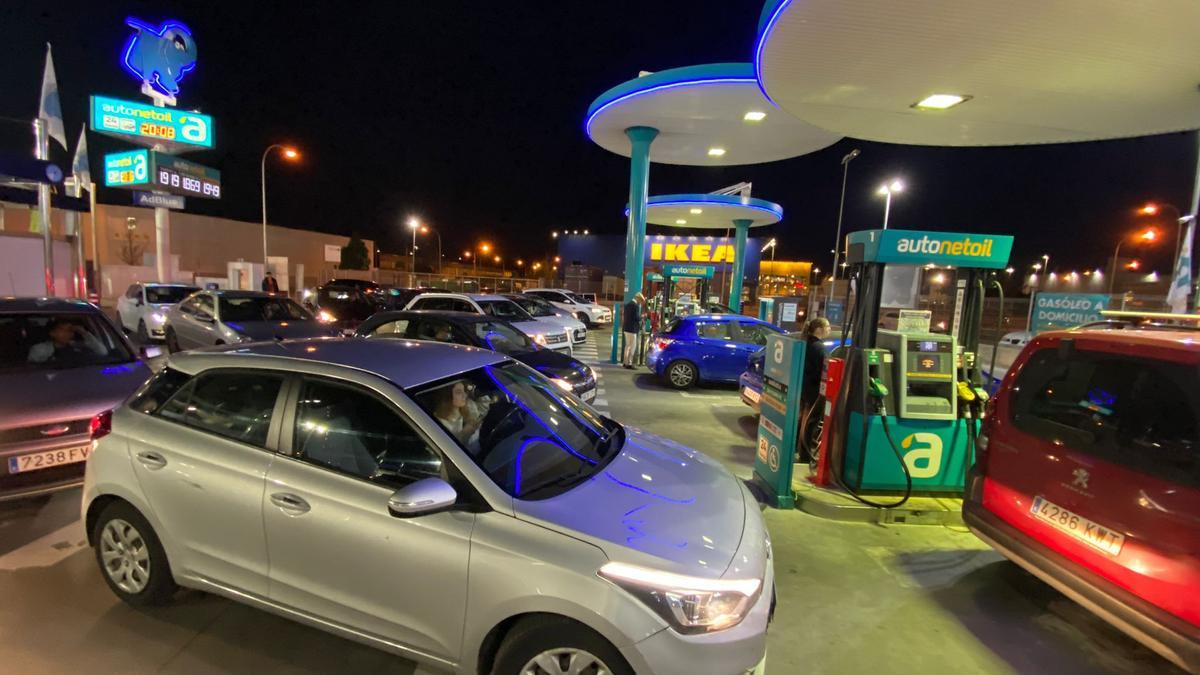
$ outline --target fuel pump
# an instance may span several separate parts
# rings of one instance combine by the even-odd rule
[[[1010,236],[888,230],[852,232],[847,241],[847,260],[856,289],[852,310],[843,334],[849,344],[833,355],[842,361],[843,376],[829,407],[831,411],[822,448],[833,478],[855,497],[875,507],[897,507],[913,492],[960,492],[974,454],[978,423],[986,399],[977,359],[986,270],[1006,267],[1013,240]],[[925,325],[894,316],[920,305],[920,269],[936,265],[943,284],[948,270],[955,269],[953,321],[943,332],[932,331],[926,317]],[[874,493],[901,493],[900,499],[884,502],[871,500],[862,495]]]

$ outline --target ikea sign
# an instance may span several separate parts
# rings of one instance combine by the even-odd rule
[[[723,243],[673,242],[659,242],[655,241],[648,244],[649,261],[658,262],[728,263],[733,263],[735,256],[735,250],[733,245]]]

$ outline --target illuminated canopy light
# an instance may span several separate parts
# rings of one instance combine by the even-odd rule
[[[960,104],[966,101],[970,100],[970,96],[957,95],[953,94],[933,94],[913,104],[912,107],[919,110],[944,110]]]
[[[694,215],[699,215],[703,213],[703,210],[699,208],[690,208],[690,213]]]
[[[687,223],[686,219],[678,219],[675,221],[677,225],[684,225]]]
[[[713,157],[720,157],[726,155],[726,149],[719,147],[713,147],[708,149],[707,154]]]
[[[766,112],[756,111],[749,111],[743,116],[743,120],[749,122],[758,122],[763,120],[766,116]]]

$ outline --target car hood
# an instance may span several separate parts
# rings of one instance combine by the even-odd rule
[[[5,411],[0,417],[0,428],[14,428],[61,421],[88,418],[100,412],[115,408],[151,376],[151,370],[141,360],[122,364],[62,369],[32,369],[0,374],[0,410]]]
[[[244,336],[256,341],[309,338],[314,337],[327,337],[335,333],[330,327],[313,320],[291,320],[287,321],[250,321],[228,322],[224,325]]]
[[[515,327],[523,333],[530,336],[538,334],[560,334],[565,332],[565,329],[560,325],[547,321],[535,320],[531,321],[509,322]]]
[[[515,359],[547,375],[554,376],[562,376],[583,367],[582,363],[574,358],[556,350],[544,349],[508,355]]]
[[[535,501],[514,500],[515,516],[599,545],[609,558],[697,576],[718,578],[726,571],[740,546],[746,521],[746,500],[744,488],[732,474],[702,453],[669,440],[631,427],[626,427],[627,439],[619,455],[589,480],[556,497]]]

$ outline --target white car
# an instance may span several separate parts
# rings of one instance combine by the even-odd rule
[[[569,313],[556,307],[549,302],[538,297],[519,294],[505,294],[504,297],[511,299],[524,309],[537,320],[550,322],[560,326],[567,330],[573,345],[578,345],[587,341],[587,330],[586,323],[575,318]]]
[[[137,283],[130,286],[117,302],[117,311],[121,327],[128,332],[136,335],[139,343],[145,344],[151,340],[164,340],[167,322],[167,310],[172,306],[198,290],[195,286],[180,284]]]
[[[419,295],[412,299],[403,309],[408,310],[423,310],[456,311],[486,315],[505,320],[539,344],[547,348],[557,350],[566,350],[568,354],[573,353],[571,340],[566,329],[554,323],[536,319],[510,299],[497,295],[431,292]]]
[[[523,294],[535,296],[548,301],[554,306],[567,312],[586,324],[601,323],[611,323],[613,314],[611,309],[602,305],[590,302],[566,289],[533,288],[525,290]]]

